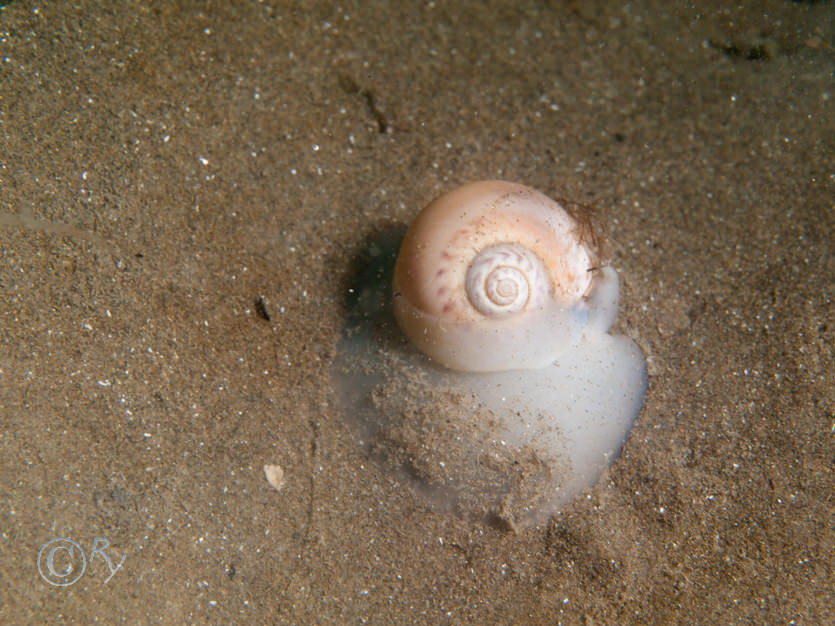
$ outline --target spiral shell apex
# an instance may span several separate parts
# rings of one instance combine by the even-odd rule
[[[516,244],[506,243],[485,248],[471,262],[466,272],[465,288],[467,296],[473,307],[485,316],[505,315],[518,312],[529,306],[535,306],[549,296],[551,291],[546,269],[540,259],[531,251]]]
[[[586,316],[584,301],[592,283],[592,253],[580,239],[576,222],[559,204],[529,187],[501,181],[485,181],[466,185],[441,196],[423,209],[406,233],[394,271],[395,313],[402,330],[417,347],[444,366],[469,372],[541,367],[553,361],[556,355],[579,339]]]

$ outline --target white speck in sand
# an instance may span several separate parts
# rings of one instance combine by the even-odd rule
[[[267,480],[270,484],[273,487],[277,490],[281,490],[284,484],[284,470],[278,465],[264,465],[264,470]]]

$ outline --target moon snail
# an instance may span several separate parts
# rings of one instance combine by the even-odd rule
[[[441,196],[424,208],[405,233],[385,233],[373,241],[352,292],[353,297],[330,376],[336,403],[364,449],[398,480],[412,487],[430,506],[472,519],[515,528],[541,522],[600,479],[602,472],[615,460],[641,408],[646,390],[646,365],[642,353],[630,339],[608,333],[616,317],[620,281],[614,269],[600,262],[577,222],[561,205],[529,187],[502,181],[484,181],[465,185]]]

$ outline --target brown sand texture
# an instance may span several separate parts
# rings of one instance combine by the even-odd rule
[[[835,624],[835,172],[835,3],[776,1],[363,2],[14,0],[0,9],[0,624],[547,624],[552,625]],[[649,359],[647,400],[618,461],[597,485],[543,524],[514,532],[432,510],[358,447],[333,399],[328,375],[345,318],[352,268],[375,232],[406,225],[432,197],[466,182],[495,177],[598,208],[622,287],[617,331],[635,340]]]

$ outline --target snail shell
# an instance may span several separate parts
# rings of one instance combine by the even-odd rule
[[[613,321],[617,297],[617,275],[612,271],[598,272],[599,280],[593,275],[594,255],[582,240],[577,223],[562,206],[534,189],[503,181],[484,181],[468,184],[439,197],[423,209],[407,231],[394,269],[394,313],[403,332],[420,350],[445,367],[462,371],[479,372],[543,368],[581,339],[584,329],[591,323],[605,332]]]

